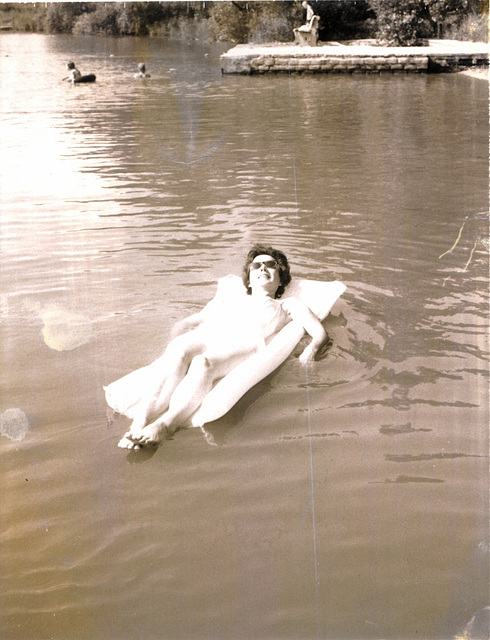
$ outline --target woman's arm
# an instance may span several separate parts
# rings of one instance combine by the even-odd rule
[[[201,325],[204,321],[209,320],[213,321],[216,315],[220,313],[223,303],[223,299],[215,297],[209,302],[199,311],[178,322],[174,327],[172,331],[172,337],[185,333],[194,329]]]
[[[300,356],[300,362],[303,364],[314,361],[316,353],[329,337],[320,321],[306,305],[296,298],[287,298],[281,303],[284,309],[290,315],[292,320],[301,324],[312,339]]]
[[[174,338],[184,333],[186,333],[199,326],[203,322],[202,311],[185,318],[175,324],[171,332],[171,337]]]

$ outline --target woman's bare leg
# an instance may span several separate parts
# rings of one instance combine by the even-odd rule
[[[230,355],[204,353],[194,358],[190,366],[187,374],[175,390],[171,398],[168,411],[162,416],[147,426],[138,434],[131,433],[131,439],[135,444],[144,445],[155,445],[162,441],[166,436],[170,436],[191,417],[201,404],[205,397],[211,390],[215,380],[225,375],[235,366],[246,358],[251,353],[250,349]]]
[[[203,399],[212,388],[214,377],[213,367],[204,355],[194,358],[185,377],[175,390],[170,401],[169,409],[165,414],[147,426],[139,433],[131,433],[131,439],[136,443],[146,445],[157,444],[167,436],[171,436],[179,426],[185,422],[199,406]]]
[[[118,446],[122,448],[132,448],[131,443],[135,441],[133,436],[140,436],[144,427],[157,416],[161,416],[168,408],[172,395],[186,374],[193,358],[205,349],[204,343],[196,332],[189,332],[173,340],[168,346],[161,360],[162,375],[156,380],[155,385],[148,390],[146,399],[142,402],[129,430],[120,441]]]
[[[189,332],[174,339],[167,347],[162,359],[162,366],[163,374],[160,380],[156,382],[155,388],[149,390],[148,399],[142,406],[141,414],[133,422],[135,429],[144,427],[150,419],[160,416],[167,410],[172,395],[187,373],[189,366],[195,356],[201,354],[206,348],[204,342],[197,332]]]

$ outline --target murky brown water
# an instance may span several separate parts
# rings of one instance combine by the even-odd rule
[[[84,38],[5,34],[0,37],[1,225],[1,428],[0,571],[2,639],[108,640],[239,639],[451,639],[477,611],[488,604],[488,216],[488,123],[488,83],[459,75],[221,77],[217,50],[195,43],[174,44],[148,39]],[[256,240],[272,242],[289,253],[297,277],[342,280],[348,287],[326,324],[334,343],[326,358],[305,371],[294,357],[251,392],[225,417],[208,428],[215,446],[197,429],[180,432],[154,454],[125,454],[115,446],[127,422],[107,423],[102,386],[159,355],[174,323],[212,298],[218,276],[239,272],[243,255]],[[96,84],[71,87],[60,81],[71,58],[84,73],[97,73]],[[152,79],[140,83],[132,79],[138,62],[145,60]]]

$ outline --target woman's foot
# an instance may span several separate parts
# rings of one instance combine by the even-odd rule
[[[137,431],[131,430],[127,435],[126,433],[128,439],[135,444],[146,446],[158,446],[162,441],[171,437],[175,431],[166,425],[162,418],[160,418],[142,429]]]
[[[129,432],[128,433],[124,435],[122,439],[119,441],[118,446],[120,448],[130,450],[137,450],[141,449],[141,445],[129,438],[130,435]]]

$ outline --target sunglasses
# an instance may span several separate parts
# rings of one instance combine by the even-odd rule
[[[269,269],[273,269],[277,268],[278,264],[276,260],[272,259],[271,260],[259,261],[253,261],[250,265],[250,269],[255,270],[259,269],[263,265]]]

